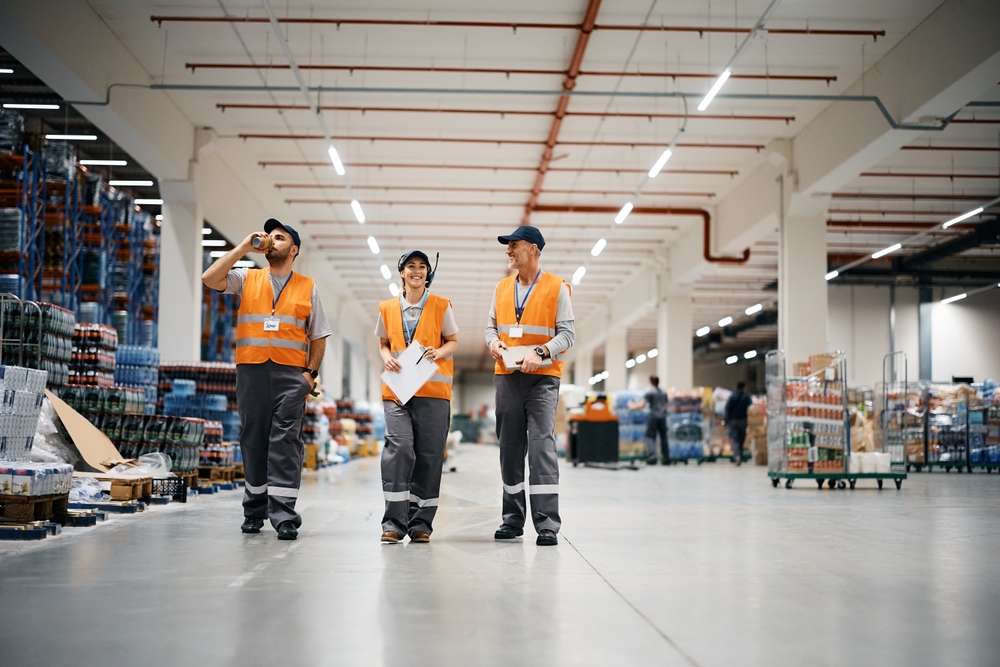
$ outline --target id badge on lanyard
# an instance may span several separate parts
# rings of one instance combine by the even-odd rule
[[[522,338],[523,334],[523,326],[518,325],[514,325],[510,327],[508,336],[512,339],[518,339]]]
[[[279,331],[279,320],[275,317],[272,316],[265,319],[264,322],[264,331]]]

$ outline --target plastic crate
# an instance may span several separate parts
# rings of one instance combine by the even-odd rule
[[[152,496],[170,497],[175,502],[187,503],[187,482],[186,478],[178,477],[170,478],[152,479]]]

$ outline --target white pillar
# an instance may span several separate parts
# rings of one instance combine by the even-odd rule
[[[690,286],[672,286],[667,291],[665,298],[659,302],[658,313],[658,344],[659,354],[657,366],[661,381],[660,386],[685,389],[693,386],[693,358],[692,335],[693,316],[692,301],[692,290]]]
[[[826,352],[828,347],[828,302],[826,274],[827,264],[826,210],[819,214],[786,217],[780,234],[779,251],[779,348],[784,350],[789,373],[794,362],[806,362],[811,355]]]
[[[162,213],[159,283],[158,344],[162,360],[199,360],[201,356],[202,259],[201,234],[203,222],[193,182],[188,181],[160,181],[159,186],[163,200]]]
[[[605,343],[605,370],[609,373],[605,383],[605,391],[610,394],[617,391],[624,390],[627,386],[627,370],[624,365],[628,357],[627,342],[627,327],[616,326],[609,329]]]
[[[575,385],[587,388],[591,387],[588,382],[589,378],[593,376],[593,348],[587,347],[581,347],[576,350],[576,354],[574,362],[574,381]]]
[[[381,396],[382,386],[381,375],[384,369],[384,365],[379,354],[379,344],[377,339],[373,336],[369,341],[367,358],[368,362],[369,381],[368,384],[368,401],[374,405],[381,404],[382,399]]]

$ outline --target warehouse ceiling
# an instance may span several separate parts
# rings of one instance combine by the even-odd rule
[[[636,273],[662,266],[666,247],[703,220],[689,209],[710,210],[766,159],[766,146],[795,136],[832,102],[817,97],[842,94],[939,6],[937,1],[781,3],[768,24],[769,33],[749,46],[719,98],[702,114],[676,93],[704,95],[768,3],[642,1],[479,4],[434,0],[418,3],[375,1],[334,8],[302,2],[274,3],[280,38],[259,2],[178,3],[90,0],[94,11],[194,126],[212,129],[214,150],[268,210],[299,227],[328,280],[344,286],[370,314],[390,292],[379,270],[413,247],[442,256],[434,291],[453,300],[462,336],[457,358],[466,369],[486,366],[482,332],[495,283],[506,275],[505,257],[495,238],[526,222],[540,227],[547,240],[542,266],[568,280],[581,265],[587,270],[572,296],[578,322],[584,320]],[[868,254],[997,196],[1000,189],[1000,106],[964,107],[944,131],[913,133],[911,143],[833,194],[827,228],[831,268]],[[745,264],[711,264],[694,285],[695,329],[759,302],[774,304],[778,241],[776,232],[756,241]],[[647,317],[632,324],[629,342],[638,352],[655,342],[655,319]],[[683,126],[673,156],[661,173],[633,197],[651,166]],[[906,248],[909,254],[969,232],[972,225],[957,225]],[[309,96],[321,117],[310,111],[283,49],[284,40],[306,86],[328,89]],[[346,168],[346,178],[338,176],[327,157],[324,124]],[[984,245],[962,253],[1000,269],[995,246]],[[637,209],[620,225],[614,225],[615,212],[632,199]],[[359,225],[350,206],[352,196],[360,203],[367,221]],[[1000,102],[999,88],[983,91],[977,102]],[[733,99],[733,94],[784,95],[786,99]],[[601,237],[609,242],[598,258],[589,252]],[[368,236],[378,243],[378,255],[369,250]]]

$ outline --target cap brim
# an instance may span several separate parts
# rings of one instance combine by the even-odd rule
[[[287,230],[281,222],[273,218],[266,221],[263,228],[266,233],[269,233],[278,227]]]
[[[506,236],[497,236],[499,243],[507,245],[512,241],[517,240],[517,239],[510,235]]]

